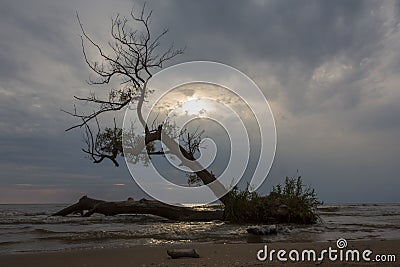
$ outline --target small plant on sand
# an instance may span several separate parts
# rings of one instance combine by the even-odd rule
[[[284,185],[278,184],[268,196],[261,196],[255,192],[250,192],[247,190],[241,191],[236,187],[231,190],[228,196],[224,211],[225,219],[234,222],[267,223],[290,223],[309,224],[316,223],[319,217],[316,213],[316,206],[322,203],[318,200],[314,189],[304,186],[300,175],[297,179],[286,177]]]

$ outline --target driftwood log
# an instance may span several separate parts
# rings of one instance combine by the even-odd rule
[[[158,216],[172,220],[183,221],[202,221],[223,220],[223,211],[218,210],[216,211],[202,211],[187,207],[181,207],[169,205],[155,200],[149,200],[143,199],[136,201],[130,198],[126,201],[110,202],[102,200],[93,199],[86,196],[80,198],[78,202],[59,211],[53,214],[53,216],[65,216],[78,213],[85,217],[88,217],[95,213],[104,214],[102,215],[111,216],[121,214],[149,214]]]
[[[173,249],[171,250],[167,250],[167,254],[173,259],[175,259],[185,257],[195,258],[199,258],[199,254],[197,253],[195,249]]]

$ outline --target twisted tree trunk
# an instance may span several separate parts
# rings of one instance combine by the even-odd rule
[[[193,170],[197,170],[194,173],[202,180],[203,184],[208,186],[223,204],[226,204],[227,198],[226,193],[227,191],[225,187],[221,182],[217,180],[215,176],[201,165],[192,154],[191,154],[183,147],[167,134],[163,130],[162,125],[159,125],[158,128],[150,132],[145,124],[145,142],[137,144],[135,147],[124,147],[124,154],[130,154],[136,156],[141,153],[142,153],[145,148],[145,146],[155,141],[162,141],[170,151],[170,153],[174,155],[182,162],[181,164]],[[156,154],[163,154],[163,152],[160,152]]]
[[[201,211],[187,207],[179,207],[165,204],[159,201],[142,199],[138,201],[131,199],[125,201],[111,202],[89,198],[86,196],[82,196],[78,202],[55,213],[53,216],[66,216],[70,214],[80,213],[83,217],[88,217],[95,213],[111,216],[119,214],[149,214],[158,216],[172,220],[185,221],[202,221],[223,220],[223,211]]]

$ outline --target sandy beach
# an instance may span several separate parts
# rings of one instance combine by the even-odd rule
[[[0,260],[1,266],[40,266],[44,267],[83,266],[195,266],[312,266],[400,266],[399,260],[400,254],[400,240],[395,240],[383,241],[374,240],[370,241],[349,241],[347,247],[343,250],[357,250],[361,253],[365,250],[371,250],[373,254],[369,255],[371,262],[362,261],[362,258],[360,262],[330,261],[327,255],[322,262],[318,261],[294,262],[288,259],[288,262],[279,262],[275,254],[272,262],[267,259],[266,261],[259,261],[256,256],[258,251],[264,248],[264,244],[268,246],[268,251],[285,249],[288,253],[292,250],[297,250],[301,253],[304,250],[315,250],[318,256],[321,251],[330,247],[337,249],[336,242],[291,243],[245,244],[190,244],[183,246],[169,245],[171,246],[137,246],[130,248],[71,250],[67,251],[37,253],[24,253],[4,255],[0,255]],[[195,248],[201,257],[197,258],[188,258],[172,259],[166,254],[167,250],[176,248]],[[377,254],[382,255],[395,255],[397,262],[377,263],[374,259]]]

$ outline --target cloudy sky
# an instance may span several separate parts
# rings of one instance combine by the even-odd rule
[[[149,1],[148,6],[154,10],[151,27],[155,33],[167,27],[170,31],[165,43],[187,48],[183,54],[169,65],[194,60],[209,60],[228,64],[244,72],[257,83],[270,103],[275,118],[278,136],[276,158],[267,181],[260,188],[260,193],[266,193],[286,176],[294,176],[298,169],[305,182],[315,188],[320,198],[327,203],[372,202],[400,202],[397,190],[400,186],[399,172],[400,130],[400,1],[229,1],[165,1]],[[73,108],[73,95],[84,96],[93,89],[85,83],[90,73],[82,57],[76,11],[88,31],[99,43],[109,40],[110,18],[117,13],[128,15],[132,1],[108,1],[0,0],[0,203],[19,203],[72,202],[83,194],[105,199],[123,199],[129,196],[137,198],[145,196],[135,184],[124,164],[115,169],[110,161],[100,165],[93,164],[81,154],[82,136],[80,131],[64,132],[74,121],[59,110]]]

